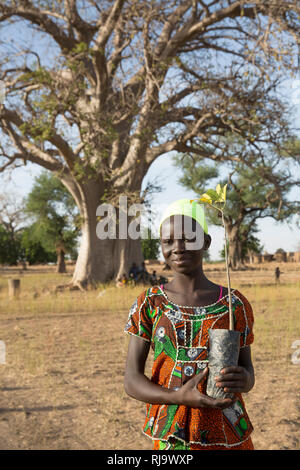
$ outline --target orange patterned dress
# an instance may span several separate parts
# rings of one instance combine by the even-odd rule
[[[154,359],[151,381],[169,389],[177,389],[207,366],[209,343],[208,329],[213,328],[229,329],[229,311],[228,296],[223,297],[213,304],[201,307],[180,306],[171,302],[160,287],[156,286],[148,289],[139,296],[131,307],[125,331],[130,334],[136,335],[151,343],[154,353]],[[202,449],[253,449],[250,435],[253,428],[245,408],[242,396],[238,393],[238,400],[230,407],[223,410],[203,407],[199,408],[191,408],[181,405],[147,404],[145,423],[143,429],[144,434],[154,440],[154,449],[187,449],[191,450]],[[251,306],[245,297],[237,290],[232,290],[232,296],[235,330],[240,331],[240,348],[244,347],[253,343],[253,315]],[[205,393],[206,381],[199,386],[200,393]]]

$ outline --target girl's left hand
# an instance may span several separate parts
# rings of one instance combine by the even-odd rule
[[[243,393],[248,392],[251,387],[250,385],[251,381],[251,375],[246,368],[239,366],[232,366],[230,367],[224,368],[220,371],[220,375],[215,378],[217,386],[223,388],[225,392],[232,393]]]

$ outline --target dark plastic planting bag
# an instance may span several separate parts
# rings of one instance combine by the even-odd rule
[[[237,365],[238,363],[240,344],[240,332],[223,329],[209,329],[209,344],[208,361],[209,373],[206,390],[207,395],[213,398],[231,398],[235,395],[224,391],[224,389],[216,386],[215,377],[219,376],[220,372],[223,368]]]

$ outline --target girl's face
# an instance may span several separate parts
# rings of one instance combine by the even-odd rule
[[[162,252],[167,264],[176,272],[186,274],[193,272],[202,265],[203,253],[205,251],[209,248],[212,238],[204,233],[200,225],[193,219],[189,217],[180,215],[175,215],[165,220],[161,227],[161,244]]]

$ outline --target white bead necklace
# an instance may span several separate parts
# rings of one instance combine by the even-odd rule
[[[179,305],[170,300],[164,290],[159,286],[159,288],[166,300],[173,305],[180,308],[187,308],[198,309],[196,310],[202,309],[206,311],[206,308],[210,307],[217,304],[218,303],[225,298],[228,297],[228,293],[219,299],[215,302],[214,303],[203,306],[187,306]],[[237,289],[232,289],[231,293],[235,292],[236,290]],[[203,313],[205,313],[204,311]]]

